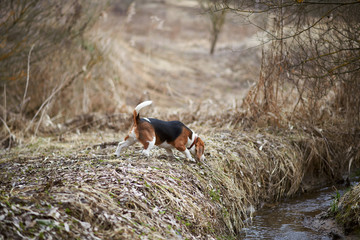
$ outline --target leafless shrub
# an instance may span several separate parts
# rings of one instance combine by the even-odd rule
[[[99,60],[100,53],[96,50],[96,46],[82,37],[85,30],[90,27],[106,3],[92,3],[88,1],[62,1],[54,3],[43,1],[25,0],[27,1],[4,1],[0,9],[0,41],[1,45],[0,52],[0,69],[1,97],[6,104],[0,108],[10,129],[24,129],[28,118],[32,118],[37,121],[37,126],[33,129],[36,133],[42,118],[46,115],[62,114],[58,111],[54,111],[57,105],[69,104],[65,101],[54,102],[55,97],[61,96],[66,89],[71,85],[82,75],[89,74],[91,69]],[[26,128],[31,129],[31,125]]]
[[[330,1],[316,1],[310,2],[281,0],[283,1],[256,1],[255,5],[248,1],[223,1],[224,8],[232,9],[249,18],[254,14],[266,14],[266,23],[260,24],[252,23],[266,32],[267,36],[264,43],[262,68],[259,81],[246,98],[244,106],[250,110],[251,114],[255,116],[273,114],[268,118],[275,122],[281,121],[281,112],[287,111],[293,119],[299,118],[303,121],[310,122],[314,124],[321,124],[331,118],[345,118],[349,127],[358,126],[360,109],[358,96],[354,91],[359,92],[359,35],[360,28],[358,11],[359,13],[360,5],[358,1],[346,1],[342,2]]]

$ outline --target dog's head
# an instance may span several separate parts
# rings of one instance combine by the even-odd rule
[[[195,155],[197,160],[200,161],[205,160],[204,154],[204,150],[205,148],[204,143],[200,137],[198,137],[196,142],[195,145]]]

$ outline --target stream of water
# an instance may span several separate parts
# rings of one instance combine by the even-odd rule
[[[255,213],[253,220],[253,224],[246,229],[243,239],[287,239],[292,240],[319,239],[323,240],[334,239],[329,234],[329,232],[319,231],[313,223],[317,215],[327,210],[331,205],[334,200],[334,196],[336,193],[335,187],[326,187],[310,193],[306,193],[294,198],[286,200],[274,207],[261,209]],[[341,186],[337,186],[338,190],[342,196],[345,192],[345,188]],[[345,238],[348,239],[360,239],[360,235],[359,238]]]

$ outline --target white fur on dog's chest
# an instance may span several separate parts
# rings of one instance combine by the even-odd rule
[[[188,140],[186,146],[188,148],[192,145],[195,140],[196,136],[197,138],[197,133],[196,135],[193,131],[192,138],[188,138]]]

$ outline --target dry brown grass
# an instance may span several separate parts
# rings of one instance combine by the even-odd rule
[[[102,239],[134,239],[144,237],[165,239],[182,236],[193,239],[197,236],[213,235],[216,228],[219,234],[228,232],[217,215],[218,208],[208,195],[204,183],[199,174],[194,174],[195,170],[200,171],[200,166],[180,161],[166,161],[156,152],[155,157],[148,160],[144,159],[132,150],[125,153],[121,159],[115,159],[104,154],[110,154],[102,149],[78,151],[87,147],[82,144],[71,151],[65,150],[69,143],[59,149],[60,144],[55,144],[56,149],[51,141],[37,139],[35,143],[28,145],[28,151],[7,154],[3,156],[2,167],[6,167],[7,171],[1,178],[3,185],[1,197],[2,203],[1,213],[12,212],[3,216],[8,225],[2,225],[7,237],[24,236],[38,236],[42,234],[46,237],[86,237],[95,238],[94,235]],[[23,165],[21,173],[16,170],[19,163]],[[71,142],[77,145],[83,140],[79,139]],[[25,156],[34,151],[37,152],[30,158]],[[41,225],[43,218],[47,220],[45,226]],[[58,156],[54,157],[49,152],[53,152]]]
[[[328,138],[314,130],[303,131],[295,128],[285,131],[277,132],[268,128],[246,131],[236,128],[223,127],[212,131],[212,125],[199,122],[200,126],[191,126],[203,135],[206,143],[206,162],[197,164],[185,161],[180,153],[176,153],[177,159],[166,159],[163,150],[155,149],[150,160],[137,153],[140,147],[132,147],[125,151],[120,159],[112,158],[113,148],[92,147],[98,143],[119,140],[118,134],[100,131],[85,133],[79,135],[64,133],[60,140],[48,138],[34,138],[23,145],[2,153],[1,167],[8,170],[1,173],[1,205],[0,214],[4,223],[1,231],[8,233],[3,237],[35,236],[71,238],[86,237],[93,239],[134,239],[151,238],[164,239],[180,237],[192,239],[236,236],[251,219],[256,210],[265,203],[277,202],[298,192],[309,188],[308,178],[322,183],[335,180],[339,176],[335,174],[341,162],[334,158],[336,149]],[[183,118],[187,118],[187,114],[180,114]]]

